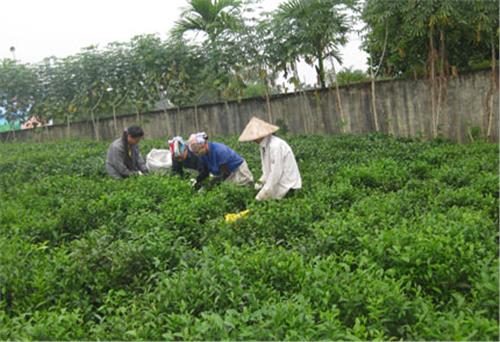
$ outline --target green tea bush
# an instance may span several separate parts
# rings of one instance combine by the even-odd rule
[[[499,234],[498,145],[479,142],[461,146],[444,140],[425,141],[374,134],[363,136],[286,136],[297,157],[303,180],[303,190],[280,201],[256,202],[254,189],[224,184],[197,193],[184,178],[154,175],[117,181],[105,175],[106,142],[66,141],[42,144],[0,144],[0,340],[309,340],[499,340],[498,324]],[[260,176],[260,158],[257,144],[241,144],[233,137],[220,139],[246,158],[255,178]],[[152,148],[165,148],[165,140],[147,140],[140,144],[143,155]],[[250,209],[250,215],[233,223],[224,222],[224,215]]]

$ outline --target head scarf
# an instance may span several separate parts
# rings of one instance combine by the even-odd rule
[[[170,140],[169,141],[170,151],[172,156],[175,158],[181,157],[184,153],[186,148],[186,145],[182,137],[178,136],[177,136]]]
[[[196,133],[192,134],[189,138],[188,143],[189,151],[190,149],[193,153],[197,154],[207,142],[208,141],[208,137],[206,133],[204,132],[199,132],[201,133]]]

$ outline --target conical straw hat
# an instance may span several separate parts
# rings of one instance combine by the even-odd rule
[[[277,131],[279,127],[268,123],[256,117],[252,117],[252,118],[246,126],[239,138],[239,141],[242,142],[253,141],[267,136],[272,134]]]

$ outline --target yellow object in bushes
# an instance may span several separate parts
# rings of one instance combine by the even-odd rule
[[[239,219],[245,217],[249,215],[250,210],[246,210],[239,213],[230,213],[225,215],[225,221],[230,223],[234,222]]]

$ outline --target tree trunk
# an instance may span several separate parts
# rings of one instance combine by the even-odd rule
[[[175,124],[176,128],[175,126],[176,131],[175,134],[177,135],[181,134],[180,131],[180,129],[177,129],[178,123],[181,122],[182,118],[181,120],[181,115],[180,106],[177,106],[177,120],[175,120]]]
[[[337,75],[333,59],[332,57],[332,70],[335,81],[336,94],[337,102],[337,108],[340,114],[341,118],[341,131],[342,133],[346,133],[346,126],[347,124],[345,114],[343,110],[339,87],[338,84]]]
[[[167,109],[167,105],[162,100],[163,106],[162,104],[162,109],[165,117],[165,121],[167,128],[167,136],[170,136],[171,132],[171,128],[170,126],[168,113]],[[156,87],[158,98],[161,99],[161,93],[158,84],[156,84]]]
[[[198,115],[198,109],[197,100],[194,105],[195,121],[195,128],[198,133],[200,131]]]
[[[488,141],[491,137],[491,134],[493,118],[493,101],[495,92],[495,88],[498,92],[498,80],[496,70],[496,60],[495,39],[493,34],[491,40],[491,83],[489,95],[488,121],[487,132],[487,137]]]
[[[324,59],[321,53],[319,53],[318,56],[318,74],[321,88],[325,88],[326,87],[325,83],[324,66]]]
[[[93,128],[94,133],[94,137],[97,141],[99,140],[97,134],[96,122],[95,121],[94,113],[95,112],[91,111],[91,120]]]
[[[438,80],[438,94],[436,110],[436,124],[435,122],[436,130],[436,137],[438,133],[442,105],[446,83],[446,78],[447,68],[445,56],[445,38],[444,31],[440,30],[439,32],[440,42],[439,50],[440,66],[440,74]]]
[[[116,110],[115,106],[112,106],[113,114],[114,131],[114,134],[117,135],[118,135],[118,130],[116,114]]]
[[[265,83],[265,93],[267,110],[268,118],[269,123],[273,123],[272,118],[272,113],[270,99],[268,83],[267,78],[266,76]]]
[[[467,131],[468,136],[470,140],[470,142],[474,142],[475,140],[471,132],[471,128],[469,127]]]
[[[100,137],[99,122],[99,117],[96,117],[96,125],[97,137],[97,141],[100,141]]]
[[[226,118],[227,122],[229,122],[229,118],[231,114],[229,113],[231,113],[227,99],[225,99],[224,102],[226,110],[227,120]],[[224,136],[225,135],[229,134],[229,132],[224,132]]]
[[[128,90],[125,94],[120,100],[116,101],[113,103],[111,105],[113,112],[113,117],[114,133],[115,135],[119,134],[116,115],[116,108],[120,108],[119,107],[126,99],[128,95]]]
[[[45,130],[48,140],[49,138],[49,129],[48,125],[45,125]]]
[[[376,132],[380,131],[378,119],[378,114],[376,104],[375,80],[375,79],[381,68],[385,54],[387,45],[388,37],[388,22],[386,22],[385,31],[385,35],[384,39],[383,50],[375,74],[373,71],[373,60],[371,57],[370,59],[371,85],[372,97],[372,107],[373,113]],[[390,130],[390,121],[389,123],[389,132]]]
[[[435,72],[435,60],[434,35],[434,27],[431,25],[429,33],[429,64],[430,69],[431,89],[431,97],[432,131],[433,137],[435,138],[437,137],[436,114],[436,98],[435,89],[436,85]]]
[[[308,113],[308,107],[306,102],[307,100],[305,93],[302,89],[302,86],[301,86],[299,77],[296,63],[293,64],[293,69],[294,77],[296,80],[298,85],[300,97],[303,107],[302,115],[303,121],[304,133],[308,135],[308,117],[307,119]]]
[[[373,71],[373,67],[371,66],[370,65],[371,83],[371,91],[372,95],[371,97],[373,117],[374,117],[375,131],[379,132],[378,114],[377,111],[376,102],[375,83],[375,75]]]
[[[165,105],[163,109],[163,110],[165,118],[166,128],[167,126],[167,133],[166,131],[167,136],[170,136],[172,131],[170,125],[169,117],[167,109],[166,110]]]
[[[99,136],[98,127],[96,124],[95,115],[94,117],[94,112],[98,107],[103,97],[103,93],[101,93],[101,94],[95,105],[91,108],[90,113],[91,111],[91,117],[94,130],[95,138],[98,142],[99,140]]]
[[[66,116],[67,120],[66,119],[67,123],[67,138],[70,139],[71,137],[70,119],[70,116],[68,115]]]
[[[141,121],[141,114],[139,110],[139,108],[136,104],[134,105],[135,109],[135,115],[137,118],[137,124],[140,125]]]
[[[219,85],[216,90],[217,95],[217,102],[220,102],[222,99],[222,92]],[[215,65],[214,71],[215,69],[215,74],[218,79],[219,75],[219,67],[217,63]],[[216,60],[217,62],[217,59]]]
[[[273,119],[271,106],[270,102],[269,81],[267,76],[267,72],[262,65],[261,63],[259,66],[259,78],[264,81],[265,87],[265,93],[267,112],[268,123],[273,123],[272,119]]]

